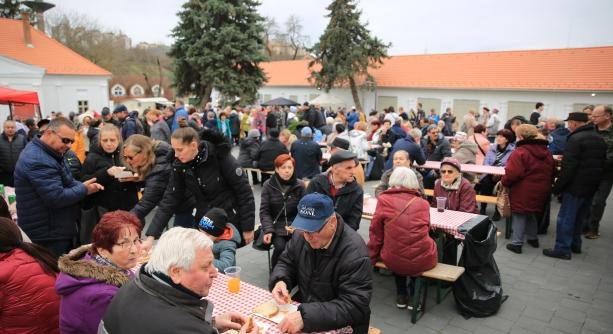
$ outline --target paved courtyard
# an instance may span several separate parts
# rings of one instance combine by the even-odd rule
[[[526,245],[520,255],[509,252],[505,247],[507,240],[500,236],[495,258],[500,269],[504,294],[509,296],[497,315],[486,318],[473,318],[466,320],[456,312],[454,299],[451,294],[438,306],[435,301],[434,287],[429,291],[426,314],[414,325],[410,323],[409,311],[397,309],[395,305],[395,289],[393,277],[374,274],[374,292],[371,304],[372,313],[370,323],[387,334],[406,333],[600,333],[613,333],[613,257],[610,256],[613,242],[613,203],[609,200],[601,232],[602,236],[599,240],[584,240],[583,253],[578,255],[574,254],[571,261],[558,260],[542,256],[542,247],[553,247],[555,232],[555,218],[559,209],[557,201],[552,202],[552,218],[548,234],[540,237],[541,248],[535,249]],[[266,288],[268,278],[266,252],[259,252],[247,246],[238,251],[237,262],[243,269],[242,280]],[[369,222],[363,220],[359,232],[367,241]],[[259,210],[260,187],[255,185],[256,211]],[[377,182],[372,181],[365,186],[365,192],[372,194],[372,188]],[[504,232],[504,220],[497,222],[500,230]],[[489,210],[490,217],[493,209],[490,205]]]

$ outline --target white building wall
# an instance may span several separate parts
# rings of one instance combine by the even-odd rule
[[[110,77],[96,76],[79,76],[57,75],[46,75],[43,79],[39,95],[41,102],[41,111],[44,117],[49,116],[52,111],[60,111],[67,115],[70,111],[78,112],[78,101],[83,100],[88,101],[89,110],[93,109],[99,111],[105,106],[109,106],[108,83]]]
[[[599,93],[592,97],[592,92],[534,91],[535,92],[510,91],[476,90],[412,89],[391,88],[379,88],[375,91],[360,91],[359,95],[363,108],[367,112],[375,108],[377,96],[394,96],[398,98],[398,106],[403,106],[407,111],[415,107],[419,98],[435,98],[441,100],[441,106],[438,112],[440,113],[448,107],[453,107],[453,99],[480,100],[480,107],[486,106],[499,109],[501,116],[504,120],[515,115],[508,115],[508,103],[512,101],[525,102],[542,102],[546,105],[542,118],[553,117],[564,119],[572,110],[574,104],[613,104],[613,92]],[[321,92],[313,87],[293,87],[272,86],[261,88],[258,92],[260,96],[269,95],[273,98],[280,97],[289,98],[290,95],[298,95],[300,102],[309,101],[309,94],[317,94]],[[332,89],[330,93],[344,100],[347,107],[354,105],[349,89]]]

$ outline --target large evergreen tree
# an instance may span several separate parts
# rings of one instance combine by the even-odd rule
[[[316,57],[309,64],[312,79],[318,88],[322,88],[327,91],[334,87],[349,85],[356,108],[361,111],[362,107],[358,96],[356,79],[369,77],[368,72],[369,67],[374,68],[382,64],[384,58],[387,58],[387,50],[390,45],[384,43],[376,37],[371,37],[367,27],[360,22],[361,11],[357,10],[355,0],[334,0],[327,8],[330,12],[327,16],[331,19],[319,40],[309,51]]]
[[[180,21],[171,33],[175,40],[169,53],[174,59],[174,83],[180,95],[195,94],[204,105],[209,99],[213,88],[219,90],[222,95],[231,99],[237,97],[251,101],[267,78],[258,64],[264,60],[263,49],[264,18],[258,14],[256,8],[260,3],[256,0],[189,0],[178,14]]]

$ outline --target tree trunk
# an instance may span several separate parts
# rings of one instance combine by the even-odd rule
[[[360,102],[358,94],[357,87],[354,77],[350,77],[349,80],[350,88],[354,102],[357,111],[359,112],[363,112],[361,103]]]
[[[204,107],[205,107],[208,102],[209,102],[213,88],[214,87],[210,84],[205,86],[201,96],[201,106]]]
[[[297,46],[295,47],[294,48],[294,52],[292,60],[296,60],[297,55],[299,50],[299,47]]]

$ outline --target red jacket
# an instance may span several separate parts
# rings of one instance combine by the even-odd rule
[[[419,276],[422,272],[437,266],[437,250],[435,242],[429,236],[430,219],[428,202],[421,198],[419,191],[402,188],[391,188],[380,194],[374,216],[370,226],[370,236],[368,244],[369,255],[373,264],[380,260],[394,273],[405,276]],[[389,222],[403,210],[408,201],[415,199],[410,205],[394,222]]]
[[[20,249],[15,249],[5,253],[0,253],[0,332],[5,334],[50,333],[59,333],[59,310],[60,300],[55,291],[55,277],[46,274],[36,260]]]
[[[531,213],[537,213],[542,211],[546,202],[549,198],[551,192],[555,166],[553,158],[547,147],[548,143],[546,140],[536,139],[518,141],[515,151],[510,156],[505,167],[505,174],[501,180],[503,185],[510,188],[510,203],[512,212],[524,214]]]
[[[446,209],[470,213],[478,214],[479,212],[476,199],[476,193],[471,183],[467,179],[462,178],[460,186],[458,190],[448,190],[442,187],[440,183],[440,179],[437,180],[434,187],[434,195],[432,199],[432,206],[436,208],[436,197],[447,197]]]

